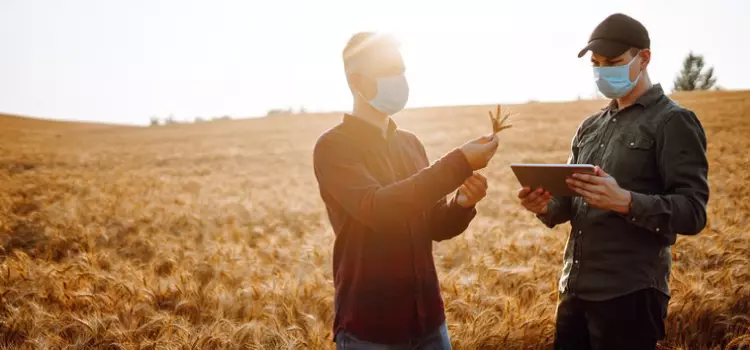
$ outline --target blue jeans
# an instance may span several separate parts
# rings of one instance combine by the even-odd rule
[[[336,347],[337,350],[452,350],[452,349],[445,321],[439,328],[423,337],[401,344],[381,344],[373,343],[361,340],[350,334],[343,331],[339,332],[335,337]]]

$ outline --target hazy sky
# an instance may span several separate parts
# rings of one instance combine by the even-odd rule
[[[363,30],[390,32],[402,41],[412,95],[407,107],[574,99],[579,96],[590,97],[596,92],[588,57],[576,58],[596,24],[613,12],[624,12],[643,22],[651,34],[653,55],[650,70],[653,79],[669,89],[685,55],[692,49],[715,67],[719,85],[728,89],[750,89],[750,70],[746,64],[750,53],[750,0],[693,1],[689,0],[577,1],[515,1],[319,0],[227,1],[147,0],[0,0],[0,111],[59,119],[100,121],[145,125],[152,115],[165,116],[171,113],[179,120],[228,114],[239,117],[263,115],[271,108],[305,107],[311,111],[348,110],[352,101],[342,71],[341,50],[352,33]]]

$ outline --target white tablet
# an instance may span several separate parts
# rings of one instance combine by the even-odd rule
[[[529,187],[533,190],[541,187],[550,193],[555,196],[580,196],[569,188],[566,182],[566,178],[572,176],[573,173],[582,173],[595,174],[595,166],[590,164],[511,164],[510,166],[521,185],[525,187]]]

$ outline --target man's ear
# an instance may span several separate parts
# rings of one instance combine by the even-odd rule
[[[651,57],[651,53],[650,49],[643,49],[639,54],[641,57],[641,68],[644,69],[649,65]]]
[[[376,81],[371,79],[364,75],[359,73],[350,73],[347,75],[348,79],[350,88],[353,92],[357,92],[363,97],[368,100],[373,98],[377,93],[377,85]]]
[[[364,82],[364,78],[361,74],[357,73],[347,73],[347,80],[351,89],[354,91],[358,91],[361,92],[363,89]]]

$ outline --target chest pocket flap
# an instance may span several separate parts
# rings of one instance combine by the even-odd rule
[[[630,132],[625,134],[622,140],[624,141],[626,147],[630,149],[647,150],[651,149],[654,145],[654,140],[646,134],[640,133]]]

